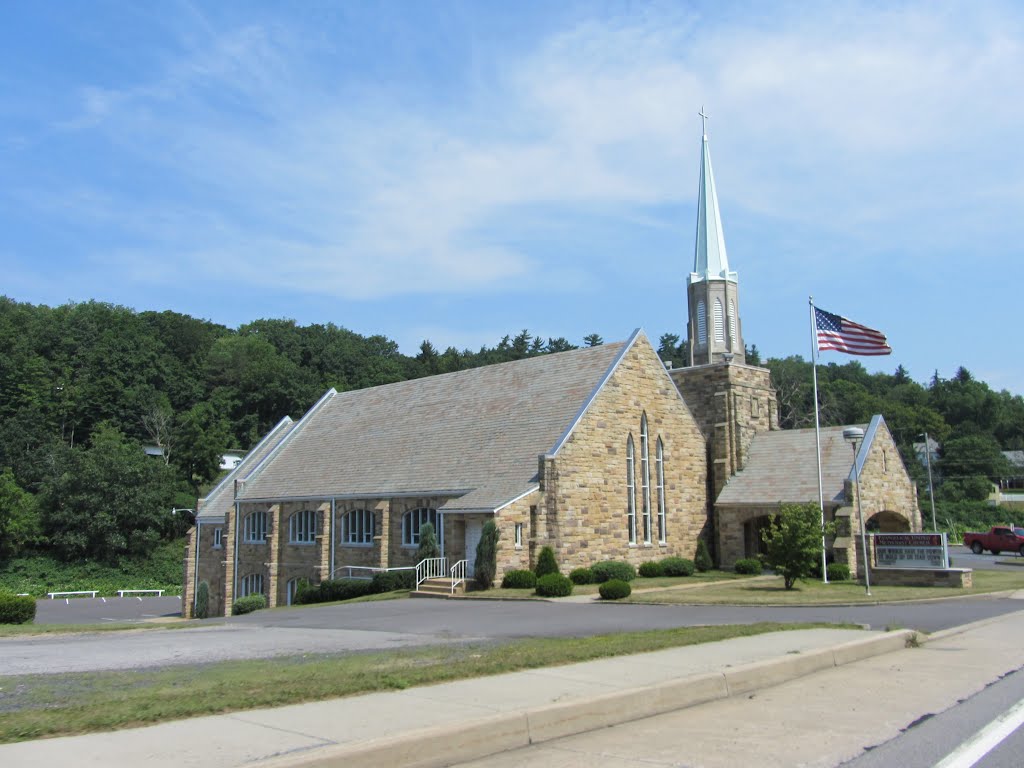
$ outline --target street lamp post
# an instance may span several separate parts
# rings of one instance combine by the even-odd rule
[[[865,525],[863,516],[859,480],[859,468],[857,460],[858,446],[864,438],[864,430],[858,427],[849,427],[843,430],[843,438],[851,443],[853,451],[856,494],[857,498],[857,510],[860,527],[863,556],[866,595],[871,596],[868,550]]]

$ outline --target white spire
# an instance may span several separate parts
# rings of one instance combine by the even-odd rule
[[[702,147],[695,254],[693,273],[690,277],[690,282],[711,279],[737,280],[737,273],[729,271],[729,267],[719,206],[712,169],[706,127],[707,116],[702,108],[699,114],[702,118],[704,131],[702,141]]]

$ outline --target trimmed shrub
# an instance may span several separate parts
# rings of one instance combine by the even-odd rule
[[[612,579],[616,579],[629,582],[633,580],[636,576],[636,572],[634,566],[629,563],[618,561],[603,561],[591,566],[591,570],[594,576],[595,583],[603,583]]]
[[[618,579],[613,579],[601,584],[599,588],[599,592],[602,599],[607,600],[616,600],[628,597],[631,593],[631,587],[629,583]]]
[[[324,580],[319,587],[319,599],[313,602],[327,602],[347,600],[372,594],[372,581],[364,579],[344,578],[336,580]]]
[[[850,569],[848,565],[840,563],[830,563],[827,567],[827,576],[829,581],[848,581],[851,577]]]
[[[264,595],[260,594],[254,594],[239,599],[232,604],[232,615],[240,615],[247,614],[266,607],[266,599]]]
[[[760,575],[762,572],[762,564],[760,560],[756,558],[746,558],[735,561],[734,569],[736,573],[746,575]]]
[[[499,532],[493,519],[489,519],[483,525],[481,537],[476,550],[476,557],[474,573],[474,578],[481,589],[489,589],[493,584],[497,567],[496,560],[498,545]]]
[[[29,596],[19,596],[9,593],[0,592],[0,624],[18,624],[33,623],[36,612],[36,600]]]
[[[207,581],[203,580],[198,585],[196,593],[196,603],[194,613],[195,618],[204,619],[208,617],[209,613],[209,586]]]
[[[660,577],[665,575],[663,564],[655,561],[649,561],[641,564],[639,568],[639,576],[646,578],[653,578]]]
[[[412,590],[415,586],[415,570],[402,570],[400,571],[384,571],[375,573],[371,581],[371,593],[377,594],[401,590]]]
[[[698,539],[697,549],[695,554],[694,563],[697,571],[702,572],[707,572],[713,568],[713,563],[706,542],[702,539]]]
[[[540,551],[534,571],[535,575],[539,578],[552,573],[560,573],[553,550],[550,546],[545,546]]]
[[[537,584],[537,577],[534,572],[527,570],[512,570],[505,573],[501,585],[502,588],[525,588],[534,589]]]
[[[434,527],[431,523],[423,523],[420,528],[419,544],[417,551],[417,562],[427,559],[436,558],[441,556]]]
[[[695,567],[694,562],[686,558],[676,557],[668,557],[663,559],[660,563],[663,569],[664,575],[672,577],[681,577],[690,576],[694,573]]]
[[[578,585],[590,584],[595,582],[595,577],[591,569],[587,567],[574,569],[569,575],[569,579],[575,584]]]
[[[536,592],[537,595],[548,597],[562,597],[571,595],[573,588],[573,582],[567,577],[559,573],[551,573],[537,579]]]

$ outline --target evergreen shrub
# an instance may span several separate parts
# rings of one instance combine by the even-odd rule
[[[744,558],[736,561],[734,567],[735,573],[746,575],[760,575],[762,572],[762,564],[760,560],[756,558]]]
[[[665,575],[663,564],[656,561],[649,561],[641,564],[639,568],[639,576],[646,578],[653,578],[660,577]]]
[[[829,581],[847,581],[851,579],[851,573],[848,565],[840,563],[830,563],[827,567],[827,576]]]
[[[632,564],[620,561],[601,561],[590,567],[596,583],[603,583],[612,579],[616,579],[629,582],[633,580],[636,576],[636,570]]]
[[[569,575],[569,577],[572,582],[577,585],[581,585],[590,584],[595,582],[595,577],[591,569],[587,567],[574,569]]]
[[[196,593],[196,602],[194,614],[196,619],[204,619],[208,617],[209,613],[209,586],[207,581],[203,580],[198,585]]]
[[[567,577],[559,573],[551,573],[537,579],[536,592],[537,595],[547,597],[562,597],[571,595],[573,588],[573,582]]]
[[[36,612],[36,600],[29,596],[19,596],[9,593],[0,592],[0,624],[16,624],[33,623]]]
[[[489,519],[483,525],[481,537],[476,550],[476,559],[474,571],[474,579],[479,587],[486,590],[492,586],[496,575],[497,567],[497,556],[499,532],[493,519]]]
[[[264,595],[260,594],[254,594],[239,599],[232,604],[232,615],[240,615],[247,614],[266,607],[266,599]]]
[[[552,573],[560,573],[553,550],[550,546],[545,546],[540,551],[534,571],[535,575],[539,578]]]
[[[384,571],[375,573],[371,581],[371,593],[377,594],[401,590],[410,590],[415,588],[415,570],[401,570],[399,571]]]
[[[663,569],[664,575],[672,577],[681,577],[690,576],[694,573],[695,567],[694,561],[680,557],[668,557],[663,559],[660,563]]]
[[[703,573],[713,569],[713,563],[706,542],[702,539],[698,539],[697,547],[694,560],[696,570]]]
[[[333,580],[324,580],[319,587],[319,599],[312,602],[329,602],[347,600],[372,594],[372,580],[348,578]]]
[[[629,583],[618,579],[612,579],[600,585],[599,592],[602,599],[607,600],[616,600],[628,597],[631,593],[631,587]]]
[[[501,585],[502,588],[525,588],[534,589],[537,584],[537,576],[533,571],[527,570],[512,570],[505,573]]]

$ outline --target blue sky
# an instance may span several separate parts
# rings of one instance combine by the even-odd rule
[[[364,334],[384,333],[413,355],[425,337],[438,347],[477,348],[525,328],[540,336],[625,338],[638,325],[655,341],[665,331],[685,335],[685,279],[693,260],[702,104],[710,112],[709,136],[731,267],[739,272],[744,337],[766,356],[810,355],[807,296],[826,309],[887,332],[894,355],[863,360],[870,370],[893,370],[902,363],[919,382],[964,366],[995,387],[1024,393],[1019,314],[1024,274],[1024,8],[1018,3],[913,3],[357,2],[66,2],[6,4],[0,45],[0,292],[17,300],[51,305],[94,299],[146,310],[170,309],[235,327],[261,317],[289,317],[303,324],[332,322]],[[824,352],[822,362],[854,359]]]

